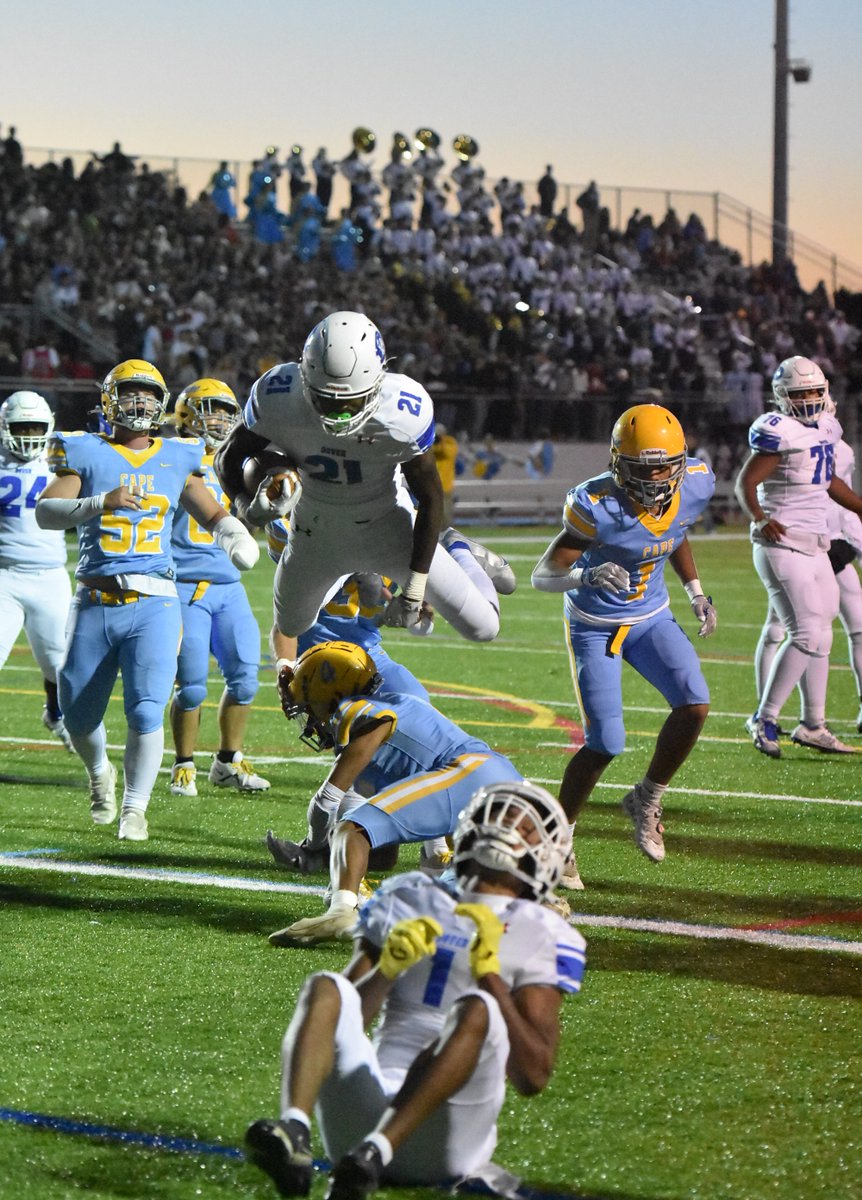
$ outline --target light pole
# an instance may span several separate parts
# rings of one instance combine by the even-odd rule
[[[804,60],[788,58],[788,0],[776,0],[774,110],[773,201],[772,263],[777,267],[783,264],[787,256],[788,210],[787,194],[788,184],[788,77],[791,74],[796,83],[806,83],[811,77],[811,64]]]

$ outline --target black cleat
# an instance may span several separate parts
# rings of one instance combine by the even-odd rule
[[[329,844],[317,850],[310,849],[307,839],[300,843],[277,838],[271,830],[267,830],[266,845],[277,864],[290,870],[302,874],[308,874],[327,870],[329,862]]]
[[[285,1197],[306,1196],[310,1193],[313,1170],[309,1131],[300,1121],[285,1122],[262,1118],[252,1123],[246,1131],[245,1142],[250,1160],[272,1178],[280,1195]]]
[[[353,1150],[342,1157],[331,1174],[325,1200],[363,1200],[379,1188],[383,1167],[380,1152],[377,1146],[369,1142],[362,1142]]]

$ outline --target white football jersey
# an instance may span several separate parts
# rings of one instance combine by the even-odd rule
[[[36,522],[35,512],[36,503],[45,487],[56,478],[49,470],[46,457],[42,455],[30,461],[22,461],[0,448],[0,567],[18,569],[24,571],[40,571],[64,565],[67,557],[65,536],[61,530],[42,530]]]
[[[438,920],[444,932],[437,940],[436,952],[396,978],[389,993],[374,1038],[382,1067],[400,1067],[437,1035],[452,1004],[464,993],[477,987],[470,968],[469,946],[476,928],[471,919],[453,913],[458,900],[482,901],[506,923],[500,946],[501,978],[514,990],[529,984],[552,986],[564,992],[579,992],[585,965],[585,939],[555,912],[532,901],[490,894],[456,896],[444,886],[420,872],[411,872],[387,879],[361,910],[357,933],[381,948],[390,930],[399,920],[428,915]]]
[[[842,438],[842,429],[836,418],[830,414],[823,414],[816,425],[807,425],[780,412],[768,412],[758,416],[749,429],[749,444],[753,451],[780,455],[780,461],[774,473],[757,486],[757,498],[765,514],[776,519],[790,530],[825,536],[827,531],[828,510],[831,502],[827,494],[835,469],[835,446]],[[758,541],[756,527],[752,525],[752,537]]]
[[[379,500],[393,505],[403,483],[398,466],[424,453],[434,442],[434,416],[432,399],[422,385],[406,375],[385,373],[376,412],[357,433],[339,437],[326,433],[315,411],[305,397],[298,363],[288,363],[277,365],[255,382],[243,411],[243,421],[247,428],[279,448],[295,463],[302,482],[302,496],[297,507],[298,514],[321,503],[353,506]]]
[[[843,539],[852,545],[862,555],[862,522],[855,513],[830,500],[828,512],[828,530],[831,540]],[[850,445],[842,438],[835,446],[834,474],[850,488],[854,488],[853,478],[855,469],[855,454]]]

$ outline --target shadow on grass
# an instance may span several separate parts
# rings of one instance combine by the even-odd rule
[[[684,938],[651,938],[648,944],[632,939],[594,935],[589,940],[588,958],[590,971],[627,972],[649,972],[802,995],[862,998],[862,981],[857,957],[838,954],[832,957],[817,951],[791,951],[736,942],[700,941],[695,944]]]
[[[729,862],[761,862],[768,860],[803,863],[830,867],[839,866],[862,868],[862,850],[833,845],[806,845],[791,841],[776,841],[740,838],[701,837],[675,833],[670,821],[666,821],[666,843],[669,854],[685,854],[693,860],[699,856]],[[618,841],[621,830],[630,838],[631,825],[627,820],[620,830],[613,828],[605,830],[591,828],[578,833],[578,840]],[[688,823],[687,814],[684,819]]]

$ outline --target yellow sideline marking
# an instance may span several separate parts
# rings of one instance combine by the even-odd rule
[[[450,690],[454,694],[464,694],[469,697],[497,700],[517,706],[533,714],[532,719],[526,725],[510,723],[469,721],[460,722],[463,724],[496,726],[514,728],[533,728],[548,729],[554,727],[557,719],[556,714],[551,708],[543,704],[518,697],[509,693],[495,691],[484,687],[475,687],[461,683],[455,684],[441,681],[424,679],[420,681],[428,687]]]

